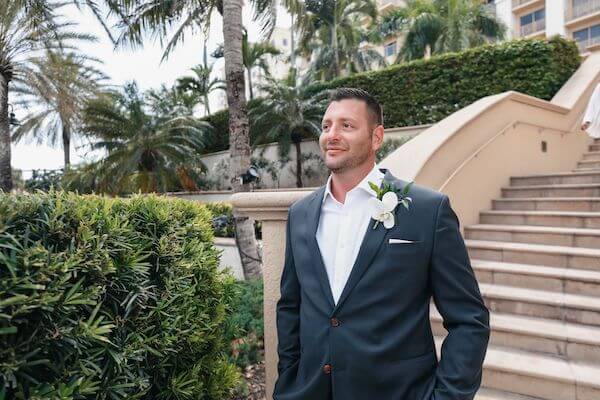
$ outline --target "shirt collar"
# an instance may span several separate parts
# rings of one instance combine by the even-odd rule
[[[370,196],[376,197],[376,194],[370,186],[368,182],[370,181],[374,182],[379,187],[384,177],[384,173],[380,171],[376,163],[374,163],[373,167],[369,173],[353,188],[350,190],[354,190],[355,188],[359,188],[367,192]],[[330,174],[327,181],[325,191],[322,200],[322,204],[327,198],[328,193],[332,198],[334,198],[331,191],[331,184],[332,174]]]

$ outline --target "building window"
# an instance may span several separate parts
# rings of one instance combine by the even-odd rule
[[[545,8],[533,12],[522,16],[521,15],[520,20],[521,36],[525,36],[535,32],[541,31],[545,29]]]
[[[286,38],[284,38],[283,41],[283,46],[287,46],[287,42],[288,43]]]
[[[396,53],[396,41],[395,41],[386,45],[384,49],[385,57],[389,57],[395,55]]]
[[[573,39],[578,43],[579,47],[582,52],[586,51],[587,47],[596,44],[600,44],[600,24],[599,24],[573,32]]]

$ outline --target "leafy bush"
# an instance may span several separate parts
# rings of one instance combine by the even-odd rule
[[[369,91],[383,105],[385,126],[390,127],[398,127],[434,123],[483,97],[511,90],[548,100],[558,91],[579,66],[581,61],[577,46],[573,41],[556,36],[548,40],[538,39],[509,41],[500,44],[480,46],[457,53],[448,53],[433,57],[428,60],[418,60],[407,63],[394,65],[388,68],[336,79],[326,83],[315,85],[310,89],[316,92],[343,86],[358,87]]]
[[[191,202],[153,196],[135,196],[126,200],[51,191],[29,195],[0,194],[0,398],[21,399],[226,399],[240,379],[236,366],[228,362],[229,344],[224,337],[235,296],[235,278],[218,270],[218,251],[212,244],[211,215],[206,207]]]
[[[580,65],[581,59],[576,44],[571,40],[556,36],[549,39],[538,39],[518,40],[477,47],[458,53],[448,53],[433,57],[428,60],[418,60],[407,63],[393,65],[387,68],[353,75],[314,85],[306,92],[310,95],[328,89],[344,86],[363,88],[375,96],[383,106],[385,127],[397,127],[436,123],[456,111],[483,97],[511,90],[548,100],[553,96]],[[225,150],[229,148],[228,110],[223,110],[206,118],[215,128],[214,134],[219,143],[208,147],[207,152]],[[250,121],[251,144],[257,144],[254,139],[260,128]],[[260,99],[255,99],[248,103],[248,110],[256,107]]]
[[[232,345],[230,356],[230,362],[234,363],[242,369],[248,365],[256,363],[264,359],[264,330],[263,307],[263,283],[262,279],[250,279],[245,281],[236,281],[236,291],[237,295],[233,305],[234,312],[231,315],[229,321],[229,328],[226,334],[226,338]]]

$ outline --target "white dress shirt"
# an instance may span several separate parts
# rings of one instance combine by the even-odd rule
[[[347,192],[344,203],[340,203],[333,195],[331,191],[331,173],[328,179],[324,195],[316,237],[326,270],[329,282],[336,305],[352,269],[367,228],[371,219],[371,214],[367,205],[369,197],[376,197],[375,191],[369,186],[368,181],[374,182],[379,188],[384,177],[384,173],[380,171],[375,163],[372,169],[359,184]]]

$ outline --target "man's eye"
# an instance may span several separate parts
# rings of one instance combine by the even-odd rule
[[[346,123],[345,125],[344,123],[344,127],[353,127],[351,125]]]

